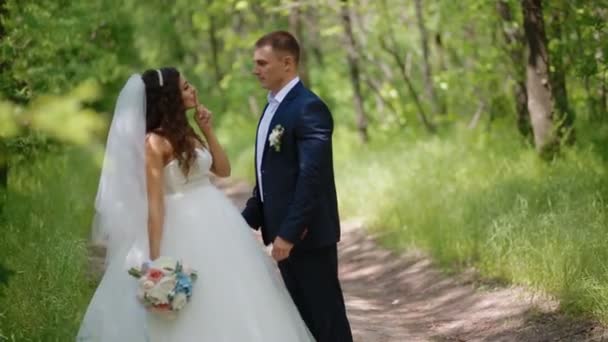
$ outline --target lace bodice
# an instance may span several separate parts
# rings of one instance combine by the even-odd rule
[[[184,176],[177,160],[174,160],[168,163],[165,167],[164,181],[165,185],[165,192],[168,194],[175,194],[193,188],[210,184],[209,175],[212,162],[212,156],[206,149],[196,148],[196,152],[197,156],[187,176]]]

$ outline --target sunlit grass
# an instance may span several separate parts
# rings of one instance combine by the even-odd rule
[[[99,168],[95,163],[91,151],[79,149],[64,149],[24,160],[11,167],[6,205],[2,221],[2,238],[0,242],[0,259],[5,266],[17,273],[9,279],[7,288],[0,286],[0,341],[68,341],[73,340],[95,285],[86,276],[87,267],[86,244],[90,231],[91,218]]]
[[[336,165],[342,215],[365,217],[369,228],[382,235],[384,243],[393,248],[402,249],[414,246],[428,251],[441,264],[448,267],[475,265],[484,275],[535,287],[555,295],[567,311],[591,314],[608,322],[608,236],[607,232],[608,186],[606,162],[592,145],[584,141],[576,148],[565,151],[561,158],[549,163],[540,161],[531,149],[521,146],[515,133],[495,131],[490,135],[462,131],[451,132],[449,137],[414,140],[405,138],[383,146],[360,147],[357,153],[337,151],[343,155]],[[352,149],[352,143],[344,145]]]

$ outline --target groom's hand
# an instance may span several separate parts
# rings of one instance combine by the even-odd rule
[[[279,262],[288,258],[292,249],[294,245],[291,243],[285,240],[280,237],[276,237],[273,243],[272,253],[271,253],[273,258],[278,262]]]

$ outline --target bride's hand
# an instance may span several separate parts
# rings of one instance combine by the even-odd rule
[[[211,130],[212,128],[212,117],[213,113],[208,109],[199,103],[196,107],[195,120],[199,127],[203,132],[207,132]]]

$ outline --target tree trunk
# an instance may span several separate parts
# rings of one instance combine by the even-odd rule
[[[468,125],[468,129],[475,129],[477,126],[485,109],[486,105],[484,100],[480,100],[478,107],[476,111],[473,115],[471,120]]]
[[[515,96],[515,100],[517,117],[517,126],[520,133],[527,139],[532,140],[533,134],[527,104],[527,91],[525,81],[524,54],[525,56],[524,46],[525,42],[523,34],[516,24],[513,17],[511,8],[507,0],[501,0],[496,3],[496,9],[503,22],[503,36],[505,40],[513,69],[513,77],[515,81],[513,92]]]
[[[0,157],[0,170],[0,222],[1,220],[4,206],[5,196],[4,192],[8,190],[8,177],[9,171],[8,162],[3,158],[5,157]]]
[[[221,82],[223,78],[223,74],[221,68],[219,60],[219,43],[217,37],[215,17],[212,14],[209,18],[210,22],[209,30],[208,32],[209,36],[209,40],[211,48],[212,65],[213,65],[215,77],[217,84]]]
[[[307,49],[308,45],[304,39],[303,28],[303,22],[302,18],[303,14],[303,10],[302,5],[298,5],[293,8],[289,17],[289,23],[290,31],[295,35],[299,42],[301,47],[299,64],[298,69],[299,76],[303,84],[310,87],[310,75],[308,67]]]
[[[401,56],[394,49],[389,47],[387,43],[383,40],[381,40],[381,45],[384,50],[391,54],[394,60],[397,65],[402,77],[405,82],[417,108],[417,114],[418,118],[423,125],[427,132],[431,133],[435,133],[435,128],[428,118],[426,114],[417,92],[411,80],[406,71],[406,66],[403,62]]]
[[[393,28],[389,20],[387,23],[388,27],[388,32],[386,36],[380,36],[380,44],[381,48],[392,56],[409,91],[413,99],[417,109],[417,116],[425,129],[430,133],[435,133],[435,127],[428,118],[412,81],[407,70],[407,66],[402,57],[397,49],[397,44]],[[385,0],[382,3],[383,14],[389,19],[389,10]],[[390,39],[390,44],[386,41]]]
[[[515,82],[514,89],[516,106],[517,118],[516,124],[519,132],[529,143],[533,143],[533,131],[532,127],[530,114],[528,110],[528,97],[525,78]]]
[[[359,32],[359,35],[353,38],[357,43],[359,61],[361,61],[368,66],[361,70],[360,78],[375,95],[377,106],[377,113],[383,114],[387,107],[396,119],[395,121],[401,123],[399,119],[399,113],[391,101],[383,94],[382,89],[385,83],[392,83],[394,79],[392,72],[394,68],[374,56],[371,49],[368,49],[368,39],[374,35],[366,29],[367,18],[359,13],[361,12],[351,12],[351,23],[353,27],[353,32]],[[370,5],[364,1],[361,5],[364,7]],[[377,75],[375,71],[382,74],[382,76]]]
[[[6,190],[8,183],[8,151],[7,151],[5,139],[0,137],[0,191]],[[2,210],[2,200],[0,197],[0,214]]]
[[[0,191],[7,189],[8,177],[8,152],[6,148],[6,144],[5,140],[0,137]],[[6,0],[0,0],[0,19],[6,14],[6,10],[5,6]],[[4,38],[6,33],[1,19],[0,21],[0,43]],[[6,62],[0,62],[0,74],[6,73],[7,66]],[[0,198],[0,215],[2,212],[3,205],[2,198]]]
[[[554,121],[554,108],[551,84],[549,57],[547,46],[547,41],[544,24],[542,8],[542,0],[521,0],[523,13],[524,27],[529,49],[529,53],[526,73],[527,77],[526,83],[528,98],[528,109],[531,115],[531,119],[534,135],[534,142],[537,150],[541,156],[547,157],[551,157],[558,148],[558,141],[555,130]]]
[[[425,86],[425,95],[430,103],[434,114],[442,114],[438,102],[433,82],[428,40],[428,34],[425,23],[422,5],[422,0],[415,0],[415,8],[418,28],[419,30],[421,47],[423,54],[423,74]]]
[[[11,278],[15,273],[15,271],[11,270],[6,266],[0,262],[0,286],[7,285],[10,277]]]
[[[608,119],[606,116],[608,113],[608,92],[607,77],[608,71],[604,71],[602,75],[602,83],[600,99],[600,112],[605,120]]]
[[[442,37],[440,32],[436,32],[434,40],[438,58],[439,69],[440,73],[448,69],[447,68],[445,58],[445,53],[443,45]]]
[[[321,37],[319,19],[319,14],[315,11],[308,9],[305,13],[304,18],[304,22],[307,29],[306,35],[307,39],[307,44],[308,50],[314,58],[317,67],[323,68],[325,66],[323,53],[320,44]],[[310,55],[306,56],[309,57]]]
[[[6,8],[5,9],[6,0],[0,0],[0,17],[4,17],[7,13]],[[4,38],[5,32],[2,21],[0,19],[0,40],[2,40]]]
[[[442,40],[441,29],[438,30],[440,31],[436,33],[434,37],[435,47],[438,63],[438,74],[440,75],[444,74],[447,70],[446,55]],[[439,102],[440,109],[440,113],[447,114],[447,102],[445,98],[442,97],[437,99]]]
[[[375,78],[366,76],[364,73],[362,77],[364,81],[368,86],[372,90],[376,96],[377,101],[381,102],[383,107],[388,107],[393,114],[397,114],[397,111],[393,104],[383,96],[381,89],[381,85]]]
[[[563,55],[561,49],[559,49],[551,59],[551,64],[553,71],[551,75],[552,94],[555,102],[555,115],[554,119],[556,126],[558,136],[565,142],[570,144],[574,142],[574,130],[573,125],[574,119],[574,115],[569,105],[566,83],[565,68],[563,61]],[[560,11],[554,10],[552,14],[551,27],[552,34],[560,41],[562,41],[562,17]]]
[[[355,108],[357,115],[357,124],[360,140],[366,143],[369,139],[367,130],[368,122],[363,105],[363,99],[360,82],[360,74],[358,62],[358,56],[357,47],[352,28],[349,4],[347,0],[342,0],[341,7],[341,15],[347,43],[347,58],[351,82],[353,90],[353,97]]]

